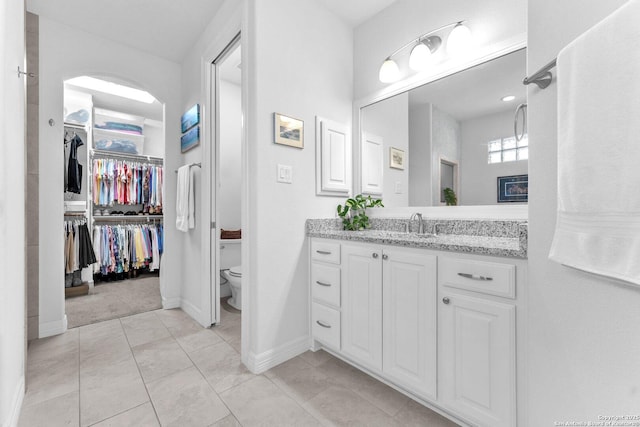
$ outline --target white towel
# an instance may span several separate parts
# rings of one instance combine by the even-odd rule
[[[195,189],[194,176],[190,166],[186,165],[178,168],[177,187],[176,212],[176,226],[179,231],[187,232],[189,229],[193,229],[195,226]]]
[[[640,54],[640,0],[632,0],[626,4],[575,40],[561,51],[558,57],[558,208],[556,229],[549,258],[567,266],[640,285]]]

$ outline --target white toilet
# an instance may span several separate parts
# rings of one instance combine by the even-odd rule
[[[241,285],[242,277],[241,254],[241,239],[220,239],[220,269],[224,278],[227,279],[231,296],[227,302],[234,308],[241,310]],[[230,292],[226,289],[226,285],[221,285],[221,296],[228,296]]]

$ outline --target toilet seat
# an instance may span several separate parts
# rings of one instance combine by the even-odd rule
[[[229,275],[233,277],[242,278],[242,267],[240,266],[234,266],[229,269]]]

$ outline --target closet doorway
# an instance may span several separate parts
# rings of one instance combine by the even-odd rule
[[[247,291],[243,290],[242,246],[246,236],[242,229],[243,206],[242,197],[242,152],[243,124],[242,101],[242,72],[240,34],[234,39],[212,63],[212,92],[215,105],[211,122],[215,124],[215,148],[212,153],[215,172],[212,177],[212,210],[215,214],[216,230],[211,240],[212,248],[211,254],[215,254],[217,262],[212,262],[212,310],[218,332],[228,336],[231,344],[239,350],[241,335],[242,294]]]
[[[164,117],[164,105],[148,93],[117,79],[91,76],[79,76],[64,82],[64,125],[65,131],[64,154],[65,309],[69,329],[76,327],[162,308],[159,273],[164,245],[163,207],[165,138]]]

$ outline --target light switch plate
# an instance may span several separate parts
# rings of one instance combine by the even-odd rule
[[[284,165],[278,164],[277,167],[277,182],[292,184],[292,166],[288,165]]]
[[[398,194],[403,194],[403,187],[402,182],[396,182],[395,185],[395,193]]]

